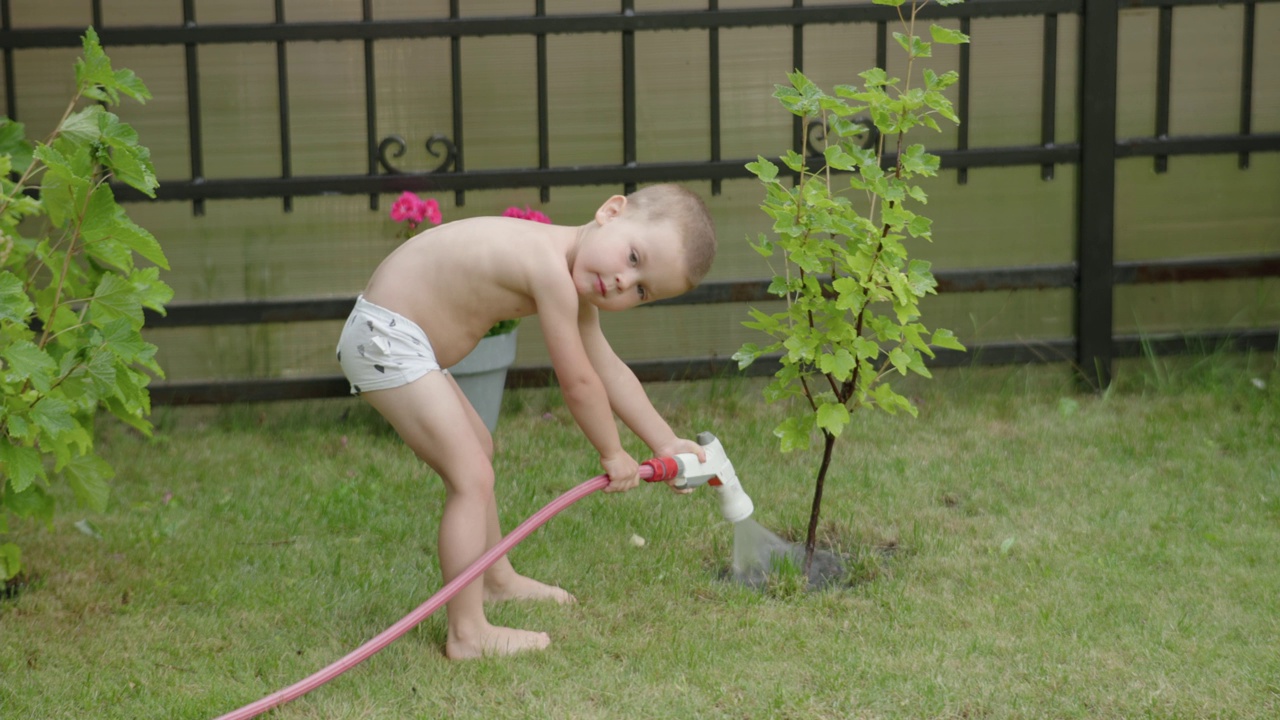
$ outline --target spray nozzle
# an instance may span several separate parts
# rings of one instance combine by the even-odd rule
[[[674,486],[691,488],[707,483],[716,488],[723,517],[733,524],[749,518],[754,510],[753,502],[742,488],[735,470],[719,440],[710,432],[698,433],[696,440],[704,449],[705,462],[699,461],[695,453],[680,453],[674,458],[679,467]]]

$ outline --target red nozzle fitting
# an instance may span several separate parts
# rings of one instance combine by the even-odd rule
[[[640,477],[648,482],[662,482],[677,477],[680,472],[679,464],[674,457],[658,457],[647,460],[640,464]]]

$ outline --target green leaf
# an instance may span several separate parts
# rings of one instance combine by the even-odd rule
[[[838,438],[850,419],[849,411],[843,404],[834,402],[821,404],[817,410],[816,424],[821,429]]]
[[[858,337],[853,340],[853,345],[854,351],[858,359],[863,360],[876,358],[880,353],[880,346],[870,339],[863,337]]]
[[[115,274],[109,273],[103,276],[94,292],[91,304],[90,317],[92,323],[100,328],[116,319],[127,318],[135,328],[141,327],[143,323],[142,302],[131,283]]]
[[[891,86],[897,83],[899,79],[888,76],[884,69],[878,67],[870,69],[859,74],[867,88],[877,88],[887,86]]]
[[[856,158],[848,154],[844,149],[837,145],[827,146],[824,152],[824,156],[828,165],[833,168],[838,170],[849,171],[856,169],[858,165]]]
[[[931,239],[931,228],[932,220],[927,217],[918,215],[914,215],[906,226],[908,233],[914,237],[918,237]]]
[[[773,334],[779,331],[782,326],[777,316],[765,313],[755,308],[751,308],[747,311],[752,318],[754,322],[744,323],[746,327],[764,332],[769,334]]]
[[[923,297],[927,294],[936,293],[936,280],[930,271],[931,265],[928,261],[913,259],[908,262],[907,281],[911,291],[916,297]]]
[[[925,364],[921,355],[917,352],[910,352],[911,360],[908,366],[909,370],[926,378],[932,378],[932,375]]]
[[[760,348],[756,345],[752,343],[746,343],[738,351],[733,354],[732,359],[736,361],[740,370],[745,369],[749,366],[762,354]]]
[[[150,411],[149,403],[135,408],[128,407],[117,398],[107,398],[104,403],[108,410],[114,416],[137,430],[149,438],[152,433],[152,426],[146,416]]]
[[[25,125],[5,117],[0,117],[0,155],[11,156],[13,169],[22,172],[28,168],[32,160],[34,147],[25,137]]]
[[[860,122],[844,118],[836,118],[832,123],[832,127],[838,137],[851,139],[857,141],[859,145],[863,144],[866,140],[868,129],[866,125]],[[859,112],[866,107],[861,108],[854,108],[854,110]]]
[[[898,159],[904,170],[916,174],[920,174],[929,176],[936,175],[940,165],[940,160],[937,156],[927,153],[923,145],[917,144],[908,147]]]
[[[969,42],[969,36],[959,31],[943,27],[935,24],[930,26],[931,35],[934,41],[943,44],[963,44]]]
[[[893,37],[903,49],[907,52],[910,57],[915,58],[931,57],[931,45],[918,36],[905,34],[900,32],[894,32]]]
[[[78,216],[78,209],[82,204],[89,187],[88,173],[82,173],[73,166],[77,159],[65,155],[53,147],[41,145],[35,149],[34,158],[45,165],[46,171],[41,180],[41,190],[40,201],[50,221],[57,227],[65,227],[69,219]]]
[[[28,340],[23,339],[11,343],[0,355],[5,361],[4,379],[8,382],[16,382],[29,381],[34,389],[41,393],[47,393],[51,388],[57,366],[54,360],[44,351]]]
[[[847,349],[841,348],[834,353],[824,354],[818,360],[819,368],[823,373],[831,375],[841,382],[848,380],[852,375],[853,370],[856,366],[856,359]]]
[[[778,173],[778,167],[768,160],[759,155],[757,161],[746,164],[746,168],[758,177],[762,181],[767,183],[775,181]]]
[[[21,493],[5,493],[0,496],[0,504],[16,515],[21,518],[32,518],[44,522],[47,526],[51,526],[55,507],[54,499],[38,484],[33,484]]]
[[[114,476],[114,471],[106,461],[93,454],[84,454],[76,457],[67,464],[63,471],[78,501],[95,512],[101,513],[106,511],[109,489],[106,481]]]
[[[900,374],[905,375],[911,363],[911,355],[900,347],[892,350],[889,355],[889,360],[894,367]]]
[[[150,157],[150,152],[146,147],[139,144],[136,131],[126,123],[121,122],[114,113],[104,112],[99,116],[100,134],[109,152],[100,153],[98,160],[118,179],[152,197],[158,183]]]
[[[15,444],[9,437],[0,442],[0,464],[3,468],[3,474],[7,477],[10,491],[16,493],[22,493],[37,479],[45,479],[45,472],[39,451],[33,447]]]
[[[116,360],[110,352],[104,351],[98,351],[93,354],[84,366],[85,371],[91,383],[97,398],[112,396],[116,388]]]
[[[0,321],[4,321],[19,324],[25,324],[33,311],[34,307],[24,288],[22,280],[12,273],[7,271],[0,271]]]
[[[930,343],[937,347],[962,351],[967,350],[958,340],[950,330],[944,329],[938,329],[933,334]]]
[[[12,543],[0,544],[0,582],[6,581],[18,575],[22,568],[20,547]]]
[[[113,193],[108,185],[103,184],[97,187],[90,197],[80,229],[86,243],[86,250],[97,258],[127,272],[133,269],[133,261],[129,251],[136,252],[153,263],[165,269],[169,269],[167,260],[153,235],[130,220],[124,210],[116,202]]]
[[[894,391],[891,386],[886,383],[880,383],[870,394],[876,405],[890,414],[895,414],[900,410],[905,411],[914,416],[919,412],[907,399]]]
[[[815,418],[813,414],[806,413],[800,416],[794,416],[786,419],[774,429],[775,436],[779,438],[781,451],[785,453],[808,448],[811,443],[811,434],[813,430]]]
[[[159,267],[149,267],[133,271],[129,277],[129,281],[142,305],[164,314],[164,307],[172,298],[174,294],[172,288],[159,279]]]
[[[119,94],[123,93],[143,104],[152,97],[143,82],[130,70],[113,70],[109,59],[102,49],[96,32],[90,26],[82,39],[84,54],[75,64],[75,72],[78,89],[88,98],[114,104],[119,103]]]
[[[803,172],[806,166],[804,156],[790,149],[780,158],[788,168],[795,172]]]
[[[102,136],[99,127],[99,118],[105,112],[100,105],[91,105],[69,116],[58,129],[59,136],[78,145],[86,145],[96,141]]]
[[[65,439],[81,428],[71,413],[69,403],[59,398],[45,395],[31,410],[30,417],[46,435],[57,440]]]
[[[105,324],[101,329],[101,339],[104,347],[117,357],[122,362],[129,363],[148,358],[155,353],[157,347],[144,341],[128,320],[122,318]]]

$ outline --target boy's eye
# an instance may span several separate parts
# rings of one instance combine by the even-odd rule
[[[647,300],[648,296],[647,290],[642,286],[637,286],[637,288],[641,301]]]
[[[635,265],[638,263],[638,255],[633,249],[629,254],[629,260],[630,264]]]

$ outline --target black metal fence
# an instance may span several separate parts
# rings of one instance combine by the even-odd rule
[[[181,26],[104,27],[101,0],[91,0],[94,23],[104,46],[163,45],[184,47],[191,178],[163,182],[156,200],[189,202],[197,215],[211,199],[278,197],[289,212],[295,197],[325,194],[368,195],[371,208],[377,208],[380,193],[453,191],[460,206],[470,189],[539,188],[545,203],[554,187],[609,184],[633,189],[637,184],[664,181],[708,181],[716,194],[723,180],[750,177],[743,165],[753,158],[724,158],[721,151],[719,31],[730,28],[791,27],[794,66],[803,70],[806,26],[836,23],[869,23],[875,26],[877,65],[885,66],[890,24],[898,18],[893,8],[868,4],[807,6],[796,0],[788,8],[720,9],[717,0],[708,0],[706,10],[637,12],[633,0],[619,0],[616,13],[547,15],[544,0],[535,1],[533,17],[463,17],[459,0],[451,0],[449,19],[374,20],[371,0],[362,0],[362,22],[285,22],[284,0],[274,0],[274,23],[201,25],[194,0],[183,0]],[[1113,299],[1116,285],[1280,276],[1280,254],[1181,261],[1116,263],[1113,256],[1117,159],[1151,156],[1157,172],[1164,172],[1169,156],[1236,153],[1240,170],[1247,171],[1251,153],[1280,152],[1280,133],[1257,133],[1252,128],[1257,5],[1266,0],[973,0],[957,6],[926,5],[920,17],[956,21],[965,33],[974,18],[1037,16],[1044,18],[1039,145],[970,147],[968,129],[970,82],[968,45],[960,47],[956,108],[961,120],[955,149],[934,151],[962,184],[970,167],[1040,166],[1043,179],[1052,180],[1055,165],[1078,164],[1076,196],[1076,256],[1074,262],[1055,265],[937,272],[940,293],[1063,288],[1074,289],[1075,336],[1047,342],[983,344],[966,355],[942,353],[937,364],[1074,361],[1086,380],[1100,386],[1109,382],[1113,358],[1139,354],[1143,339],[1113,334]],[[203,178],[204,154],[213,150],[203,143],[198,46],[264,42],[276,44],[281,157],[279,177]],[[362,41],[364,52],[367,170],[362,174],[314,176],[292,172],[287,43],[326,40]],[[546,38],[549,34],[616,33],[621,36],[622,147],[621,163],[557,168],[549,163]],[[461,39],[497,35],[536,37],[538,167],[469,170],[465,158]],[[706,31],[708,50],[709,160],[689,162],[638,162],[635,33],[677,29]],[[1238,134],[1203,136],[1169,136],[1173,13],[1194,5],[1242,5]],[[402,172],[392,162],[406,147],[401,137],[379,137],[375,83],[375,42],[409,38],[451,39],[452,136],[433,136],[427,148],[441,163],[429,172]],[[1123,9],[1159,7],[1155,136],[1120,138],[1116,134],[1119,18]],[[174,304],[165,316],[149,315],[149,328],[344,319],[355,299]],[[340,377],[161,384],[151,388],[156,403],[188,403],[299,398],[346,394],[347,385]],[[1079,16],[1078,139],[1055,143],[1058,21],[1062,15]],[[19,119],[13,66],[15,49],[78,47],[82,28],[12,28],[9,0],[0,0],[0,49],[4,57],[7,115]],[[1206,344],[1275,349],[1280,328],[1208,333],[1153,341],[1160,352],[1174,352]],[[729,360],[695,358],[635,364],[641,380],[696,378],[732,371]],[[768,301],[767,282],[710,282],[668,304]],[[517,368],[508,375],[509,386],[533,386],[554,382],[550,368]],[[808,147],[797,117],[792,141],[797,149]],[[145,200],[128,187],[117,187],[121,201]],[[757,362],[751,372],[772,372],[769,362]]]

